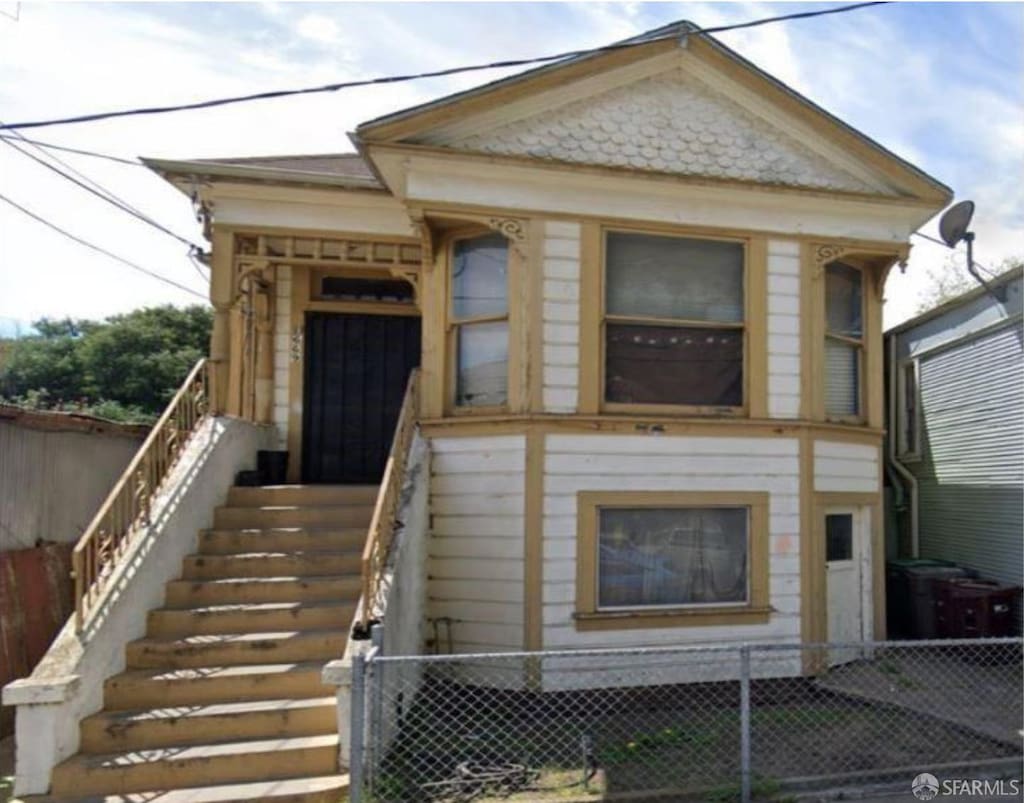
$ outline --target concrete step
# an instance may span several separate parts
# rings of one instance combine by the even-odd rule
[[[214,529],[230,529],[292,527],[312,527],[343,528],[368,527],[372,514],[372,505],[299,506],[286,506],[219,507],[214,512]]]
[[[347,634],[344,630],[290,631],[189,636],[176,639],[139,639],[126,645],[126,663],[129,668],[175,668],[246,664],[279,663],[291,661],[302,662],[340,658],[344,650]]]
[[[169,582],[166,587],[165,606],[171,608],[191,608],[209,605],[273,602],[354,601],[361,592],[361,577],[357,574],[317,577],[235,578],[201,581],[178,580]]]
[[[346,551],[353,550],[361,552],[367,538],[367,528],[359,527],[343,529],[271,528],[265,529],[207,530],[200,532],[198,551],[202,554],[230,554],[245,553],[263,550],[282,552],[317,551]]]
[[[372,505],[376,500],[380,486],[372,485],[281,485],[277,486],[245,487],[239,486],[232,487],[229,491],[227,502],[228,506],[256,506],[294,505],[303,506],[332,505]]]
[[[252,740],[319,735],[335,733],[337,729],[337,704],[335,695],[316,698],[216,703],[184,707],[180,706],[134,711],[103,711],[81,720],[81,753],[98,754],[163,747],[216,743],[228,735],[233,740]]]
[[[135,793],[68,798],[59,798],[48,796],[30,798],[31,803],[219,803],[252,803],[256,801],[268,801],[272,803],[340,803],[349,785],[349,776],[345,774],[292,779],[225,784],[172,790],[145,791]]]
[[[260,700],[317,698],[333,694],[336,688],[321,683],[321,672],[325,661],[320,661],[211,666],[200,668],[167,668],[130,670],[107,679],[104,686],[105,711],[134,710],[172,706],[197,706],[230,700],[238,702]]]
[[[337,772],[338,754],[338,735],[324,735],[171,747],[97,755],[79,754],[57,766],[53,772],[51,794],[58,798],[96,794],[121,794],[148,790],[175,789],[252,781],[255,775],[262,781],[332,775]]]
[[[150,638],[167,638],[190,635],[236,633],[260,633],[285,630],[348,629],[352,622],[356,606],[354,601],[345,603],[325,603],[277,602],[207,606],[188,609],[160,609],[149,612],[147,634]]]
[[[291,577],[324,576],[358,573],[361,569],[361,553],[353,551],[347,552],[334,551],[328,552],[313,551],[288,553],[284,552],[263,551],[226,555],[191,555],[184,558],[182,580],[196,580],[252,577]]]

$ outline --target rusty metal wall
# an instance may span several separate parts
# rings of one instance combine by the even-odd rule
[[[70,573],[72,544],[50,544],[39,547],[0,553],[0,687],[12,680],[29,675],[73,610],[73,587]],[[0,706],[0,739],[14,731],[14,709]]]
[[[23,417],[13,421],[0,416],[0,552],[33,547],[40,541],[67,543],[77,540],[144,439],[146,428],[111,425],[101,430],[70,431],[59,421],[44,428],[47,418],[28,426]]]

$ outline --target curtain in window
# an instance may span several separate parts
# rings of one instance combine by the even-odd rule
[[[462,406],[498,406],[507,402],[508,370],[508,242],[502,235],[494,234],[456,241],[453,246],[451,284],[451,315],[454,325],[456,364],[456,404]]]
[[[857,415],[859,411],[858,389],[859,385],[859,348],[841,341],[826,338],[825,347],[825,406],[828,413],[835,415]]]
[[[748,511],[744,508],[689,508],[685,509],[604,509],[600,511],[598,571],[598,605],[605,608],[745,602],[747,598]]]

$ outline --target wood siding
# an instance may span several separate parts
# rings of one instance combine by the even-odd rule
[[[768,415],[773,418],[799,418],[801,406],[801,371],[800,278],[801,262],[799,241],[768,240],[768,253],[767,305],[768,311],[767,336],[768,368]]]
[[[633,646],[742,639],[796,639],[800,633],[800,493],[798,441],[794,438],[686,437],[627,435],[547,435],[544,488],[544,559],[543,598],[544,646],[551,649],[605,646]],[[577,492],[607,490],[716,492],[733,491],[769,493],[769,600],[774,610],[767,625],[609,630],[598,632],[577,632],[573,618],[576,596]]]
[[[432,438],[431,505],[432,528],[428,555],[428,619],[450,617],[454,652],[517,650],[523,645],[524,561],[524,527],[526,436]],[[447,644],[441,643],[441,651],[447,651]]]
[[[814,442],[814,490],[821,492],[880,493],[880,475],[879,450],[877,446],[820,440]]]
[[[580,225],[575,223],[547,221],[543,224],[542,262],[543,288],[542,316],[543,326],[543,408],[546,413],[572,413],[577,411],[579,386],[580,252]]]

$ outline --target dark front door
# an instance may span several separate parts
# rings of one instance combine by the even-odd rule
[[[303,481],[309,483],[377,483],[381,479],[410,371],[420,363],[420,318],[414,316],[308,313],[306,319],[302,469]]]

